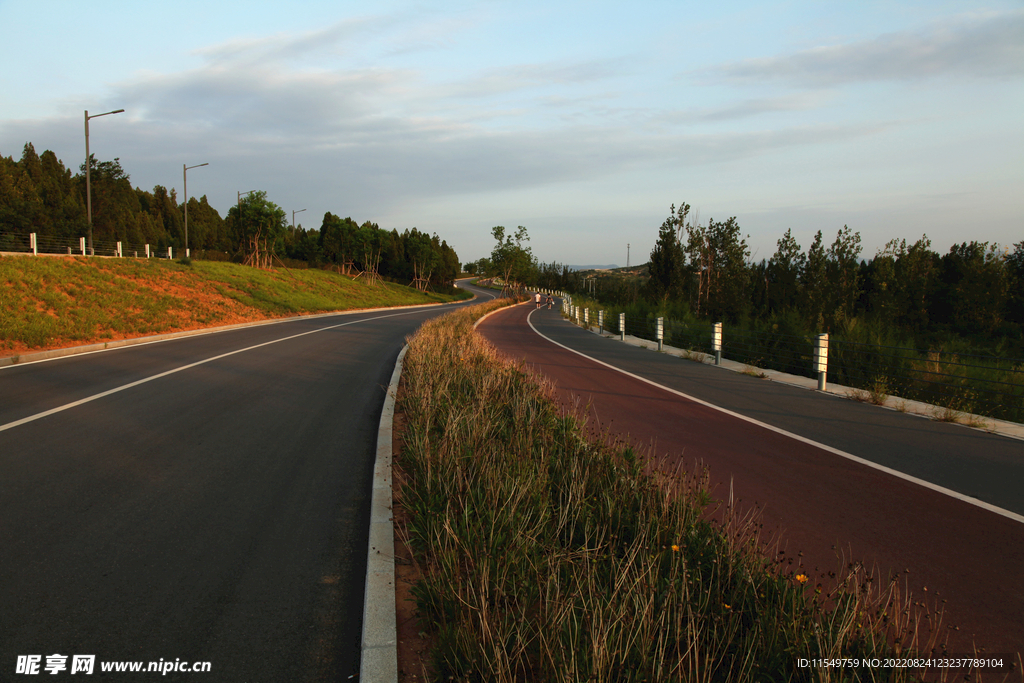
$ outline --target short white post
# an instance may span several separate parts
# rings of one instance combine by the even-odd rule
[[[173,254],[172,247],[169,246],[168,249],[168,260],[173,259]]]
[[[715,352],[715,364],[719,366],[721,365],[722,350],[722,332],[723,324],[720,322],[714,324],[713,329],[713,349]]]
[[[589,308],[584,309],[584,322],[587,329],[589,330],[590,325],[589,320]]]
[[[37,242],[37,236],[35,232],[30,233],[30,247],[32,251],[33,255],[38,255]]]
[[[605,312],[603,309],[598,312],[599,333],[603,334],[604,320]]]
[[[620,341],[625,341],[625,314],[623,311],[619,316],[620,337]]]
[[[818,374],[818,384],[817,389],[823,392],[826,390],[827,374],[828,348],[828,333],[818,334],[815,352],[815,369]]]
[[[186,248],[186,255],[185,253],[186,258],[190,258],[190,248]]]
[[[123,257],[122,247],[122,243],[123,242],[119,241],[116,244],[116,256],[119,258]]]
[[[151,257],[150,249],[150,245],[146,243],[145,247],[145,251],[146,257],[147,259]]]
[[[85,238],[86,237],[80,237],[80,249],[83,256],[86,255]]]
[[[658,342],[658,350],[662,352],[664,345],[664,317],[657,317],[656,338]]]

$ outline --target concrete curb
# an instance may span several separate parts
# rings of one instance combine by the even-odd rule
[[[365,594],[364,601],[360,681],[378,683],[398,683],[394,545],[392,502],[392,472],[393,422],[397,390],[408,345],[399,353],[383,405],[378,432],[371,505]]]
[[[477,320],[474,324],[473,329],[476,330],[479,325],[485,320],[493,315],[497,314],[497,313],[514,307],[526,302],[522,302],[517,304],[511,304],[491,311],[477,319]]]
[[[407,343],[398,355],[383,406],[378,432],[371,505],[361,651],[360,681],[372,683],[398,683],[393,510],[393,483],[392,474],[393,424],[396,396],[405,356],[409,348]]]

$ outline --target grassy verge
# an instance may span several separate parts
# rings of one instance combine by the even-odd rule
[[[1024,363],[1017,359],[980,355],[965,343],[946,342],[945,349],[917,350],[907,340],[888,336],[878,325],[852,323],[843,330],[831,335],[829,340],[828,383],[852,387],[866,401],[879,402],[882,394],[933,404],[941,408],[939,414],[951,421],[972,422],[965,414],[975,414],[1016,422],[1024,422]],[[784,318],[782,325],[753,321],[742,326],[725,325],[723,354],[725,358],[759,368],[770,369],[805,377],[815,377],[813,366],[815,335],[800,333],[792,318]],[[650,305],[606,306],[583,295],[573,295],[573,302],[582,308],[590,308],[591,321],[596,320],[598,310],[605,310],[605,330],[619,334],[619,313],[626,313],[627,334],[654,340],[657,315],[664,314],[664,341],[666,345],[708,353],[712,350],[712,324],[695,317],[683,308],[655,311]]]
[[[874,581],[858,563],[851,564],[819,583],[778,563],[758,538],[755,520],[739,519],[710,500],[703,473],[650,474],[634,451],[589,441],[575,418],[561,414],[553,400],[517,367],[499,358],[471,329],[476,316],[501,304],[497,302],[429,321],[410,342],[399,405],[408,420],[398,464],[406,482],[396,496],[408,521],[399,530],[411,547],[423,577],[413,591],[422,628],[433,640],[432,663],[435,680],[504,681],[690,681],[911,680],[910,671],[881,668],[840,669],[801,667],[798,661],[841,657],[876,658],[933,647],[939,625],[901,596],[898,581]]]
[[[410,288],[383,282],[375,286],[327,271],[279,269],[264,271],[224,262],[192,261],[190,265],[165,260],[61,258],[13,256],[0,259],[0,352],[13,353],[92,342],[301,314],[376,307],[434,303],[453,300],[455,295],[422,294]]]

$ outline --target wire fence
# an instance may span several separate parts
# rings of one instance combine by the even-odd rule
[[[40,235],[0,232],[0,253],[11,253],[65,255],[90,255],[86,237],[67,237],[63,238]],[[173,258],[174,253],[166,247],[158,248],[154,245],[136,244],[114,241],[94,240],[92,255],[112,257],[161,258]]]
[[[880,403],[889,396],[931,404],[955,413],[969,413],[1016,422],[1024,422],[1024,359],[1006,358],[929,350],[923,353],[914,348],[849,341],[832,335],[827,342],[827,382],[857,390],[865,399]],[[758,331],[731,329],[726,327],[721,338],[721,353],[723,358],[761,369],[768,369],[810,378],[817,377],[817,357],[818,335],[794,336],[768,330]],[[562,314],[581,325],[589,318],[590,326],[615,335],[625,335],[658,343],[658,316],[602,315],[599,310],[575,307],[568,296]],[[661,319],[661,343],[696,354],[714,355],[714,324]]]

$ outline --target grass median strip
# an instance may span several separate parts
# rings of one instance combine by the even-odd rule
[[[395,497],[405,513],[399,531],[411,547],[422,576],[413,590],[422,631],[432,640],[431,671],[436,680],[638,681],[861,680],[910,680],[922,673],[873,667],[853,669],[803,667],[800,662],[840,658],[872,659],[933,648],[940,632],[937,616],[902,597],[898,581],[875,580],[856,562],[819,574],[781,562],[758,537],[756,519],[734,516],[709,498],[704,472],[652,473],[633,449],[589,441],[575,418],[561,412],[549,394],[515,365],[503,360],[471,329],[475,318],[501,304],[496,302],[429,321],[410,341],[398,406],[408,421],[398,462],[405,482]]]

